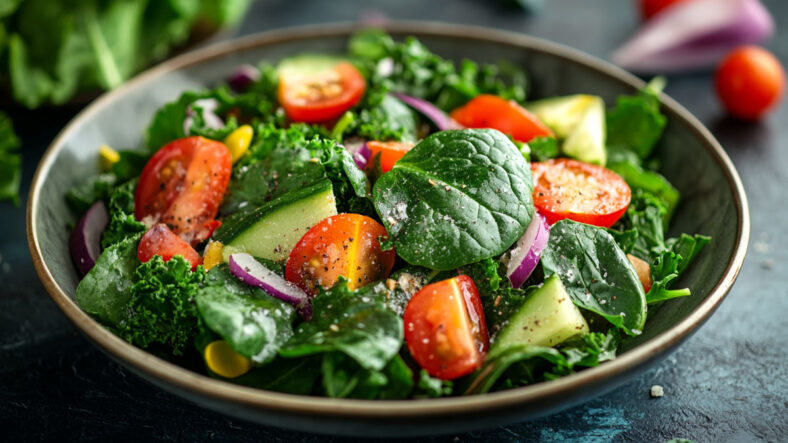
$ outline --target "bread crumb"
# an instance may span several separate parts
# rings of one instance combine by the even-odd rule
[[[658,398],[663,396],[664,394],[664,390],[662,386],[658,385],[653,385],[650,389],[650,396],[653,398]]]

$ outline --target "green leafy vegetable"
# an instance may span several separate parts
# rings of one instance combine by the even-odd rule
[[[542,254],[541,260],[545,275],[558,275],[576,306],[597,313],[630,335],[637,335],[641,333],[646,319],[646,301],[642,286],[634,269],[624,253],[605,229],[568,220],[560,221],[553,225],[548,243]]]
[[[194,299],[201,318],[207,327],[219,335],[233,350],[258,363],[264,363],[273,359],[281,346],[293,336],[293,323],[296,317],[295,310],[292,306],[267,294],[261,290],[244,284],[230,274],[226,265],[222,264],[210,270],[207,275],[205,285],[196,292]]]
[[[74,213],[78,215],[84,214],[93,203],[99,200],[104,200],[109,198],[117,181],[116,175],[111,173],[106,173],[91,178],[67,190],[65,197],[67,203]]]
[[[135,271],[140,264],[137,254],[137,246],[141,235],[133,235],[105,249],[96,261],[95,265],[80,282],[76,291],[75,300],[82,310],[95,316],[103,323],[109,326],[116,326],[128,319],[130,314],[129,303],[131,296],[131,287],[136,279]]]
[[[297,357],[335,351],[341,352],[352,358],[364,369],[380,371],[398,352],[403,340],[403,327],[401,318],[389,309],[378,300],[362,297],[347,289],[347,282],[341,280],[331,289],[320,293],[313,301],[313,320],[299,324],[294,337],[280,350],[280,355],[287,357]]]
[[[485,314],[485,319],[490,333],[491,341],[494,341],[497,334],[504,325],[508,323],[513,314],[517,311],[526,299],[527,293],[526,289],[517,289],[512,287],[505,273],[505,267],[500,261],[486,259],[471,265],[463,267],[461,271],[472,278],[479,292]]]
[[[321,367],[322,373],[322,384],[324,392],[327,396],[336,398],[389,399],[401,399],[409,397],[413,387],[413,374],[411,370],[399,356],[395,356],[380,372],[363,368],[355,361],[345,354],[338,352],[324,353]]]
[[[528,142],[527,145],[529,148],[531,160],[541,162],[557,157],[559,154],[558,144],[555,138],[551,137],[539,137]]]
[[[607,168],[620,175],[632,189],[648,192],[658,198],[665,207],[665,212],[663,216],[663,221],[666,225],[671,218],[680,199],[680,193],[672,186],[668,180],[659,173],[647,170],[642,167],[640,159],[631,151],[620,151],[611,155],[608,161]]]
[[[141,222],[136,220],[134,213],[134,193],[138,179],[135,178],[123,184],[118,186],[113,190],[109,199],[108,212],[110,220],[102,235],[101,240],[102,247],[106,248],[127,238],[137,233],[142,233],[147,230],[146,226]]]
[[[439,270],[448,270],[501,254],[523,234],[534,213],[532,198],[532,180],[530,168],[512,142],[499,131],[481,129],[438,132],[423,140],[398,161],[391,171],[382,175],[374,185],[373,198],[376,209],[395,245],[398,255],[409,263]]]
[[[661,137],[668,119],[659,111],[659,94],[665,86],[665,80],[661,77],[657,77],[635,96],[619,96],[615,107],[608,111],[606,120],[607,132],[607,146],[609,150],[629,150],[634,152],[642,159],[647,158]]]
[[[12,200],[16,206],[19,204],[19,188],[21,180],[21,156],[18,151],[21,143],[14,132],[12,123],[10,119],[4,112],[0,112],[0,201],[7,199]]]
[[[248,386],[260,389],[303,395],[308,395],[313,393],[316,384],[321,374],[320,358],[316,356],[294,359],[278,358],[262,366],[255,367],[249,372],[239,377],[232,379],[232,383]],[[222,378],[213,374],[216,378]]]
[[[452,395],[454,382],[448,380],[442,380],[431,376],[425,369],[420,370],[415,392],[413,397],[436,398]]]

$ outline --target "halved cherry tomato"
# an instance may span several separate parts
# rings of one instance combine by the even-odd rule
[[[648,293],[652,285],[652,282],[650,272],[650,267],[648,263],[641,259],[630,254],[626,255],[636,272],[645,292]]]
[[[395,250],[381,251],[380,238],[388,238],[385,228],[370,217],[357,214],[339,214],[327,218],[313,226],[301,239],[291,251],[286,266],[286,280],[295,284],[308,293],[316,295],[318,286],[330,289],[341,275],[348,279],[348,288],[353,289],[384,279],[390,274],[395,258]]]
[[[176,140],[161,148],[148,162],[142,172],[135,196],[135,217],[149,224],[163,222],[176,234],[192,245],[196,245],[209,237],[219,224],[215,219],[220,204],[230,179],[232,162],[230,153],[226,146],[219,142],[196,136]]]
[[[715,86],[720,99],[731,114],[739,118],[749,120],[756,120],[773,108],[781,99],[784,93],[786,80],[785,73],[778,59],[771,52],[756,46],[744,46],[733,51],[723,60],[715,76]]]
[[[405,339],[409,350],[415,361],[431,375],[444,380],[452,380],[467,374],[480,367],[484,360],[489,344],[489,335],[480,298],[475,284],[469,276],[461,275],[451,279],[431,284],[421,289],[411,298],[404,313]]]
[[[359,102],[366,88],[366,82],[357,69],[347,62],[341,62],[331,69],[314,74],[280,79],[278,91],[278,100],[285,110],[290,120],[298,122],[315,123],[325,122],[338,117]]]
[[[550,224],[566,218],[584,223],[602,227],[610,227],[624,214],[631,200],[631,190],[625,181],[615,173],[603,167],[565,158],[531,163],[534,185],[533,197],[535,206],[546,218]]]
[[[451,117],[463,126],[470,128],[489,128],[496,129],[511,136],[517,141],[526,142],[538,137],[549,136],[554,136],[553,132],[536,117],[513,101],[508,100],[492,95],[483,94],[476,97],[462,107],[451,112]]]
[[[687,0],[640,0],[641,16],[643,20],[647,20],[654,16],[660,12],[668,8],[673,6],[674,4],[682,2]]]
[[[192,270],[196,269],[202,263],[202,259],[198,253],[189,244],[174,233],[164,223],[159,223],[150,228],[143,236],[139,242],[137,254],[140,261],[144,263],[150,260],[156,255],[161,256],[165,262],[177,255],[183,256],[188,261],[192,264]]]
[[[394,164],[416,145],[414,143],[390,141],[389,142],[371,141],[367,143],[372,155],[373,160],[376,155],[380,155],[380,163],[382,172],[387,172],[391,170]]]

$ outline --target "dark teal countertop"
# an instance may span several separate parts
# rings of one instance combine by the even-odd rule
[[[465,434],[435,437],[433,441],[611,441],[658,442],[682,437],[701,442],[788,441],[788,346],[785,339],[788,323],[788,248],[786,191],[788,177],[788,109],[786,105],[760,123],[742,123],[726,118],[714,95],[710,73],[669,76],[666,92],[696,115],[714,133],[735,163],[748,194],[752,220],[751,246],[742,273],[727,299],[709,321],[674,354],[617,390],[560,413],[534,421]],[[82,336],[52,302],[35,274],[25,240],[24,208],[0,202],[3,225],[0,235],[0,418],[3,440],[130,440],[345,441],[260,426],[205,410],[148,384],[110,360]],[[293,25],[353,20],[377,10],[394,19],[436,20],[489,26],[543,37],[606,58],[638,26],[633,0],[549,0],[540,15],[526,15],[492,0],[302,1],[258,1],[236,33],[245,34]],[[23,202],[38,159],[61,128],[80,110],[76,107],[31,111],[9,108],[24,146]],[[765,44],[788,66],[788,1],[765,0],[778,25],[777,35]],[[663,386],[664,397],[649,398],[651,385]]]

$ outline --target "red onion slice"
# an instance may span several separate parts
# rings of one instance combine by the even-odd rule
[[[109,221],[108,213],[104,204],[101,200],[92,205],[79,221],[70,236],[69,245],[72,258],[81,275],[87,274],[95,264],[97,259],[101,252],[100,240],[101,236]]]
[[[537,212],[527,228],[524,234],[518,241],[510,252],[507,270],[507,275],[511,283],[514,288],[520,288],[523,284],[530,276],[539,262],[542,252],[546,246],[549,238],[549,226],[545,218]]]
[[[307,294],[299,288],[265,267],[256,260],[249,253],[232,253],[229,258],[229,269],[231,274],[238,278],[247,285],[258,287],[270,295],[294,306],[302,317],[308,320],[311,316],[312,312],[311,302]]]
[[[351,153],[356,164],[362,171],[366,169],[372,156],[372,153],[365,140],[360,139],[358,140],[349,140],[343,145],[347,151]]]
[[[775,31],[772,16],[759,0],[694,0],[676,4],[659,13],[650,20],[625,44],[612,55],[612,60],[624,68],[639,72],[654,72],[663,73],[713,67],[727,53],[739,45],[759,43],[769,37]]]
[[[211,98],[197,100],[188,107],[186,113],[186,118],[184,119],[183,126],[184,134],[188,136],[190,133],[191,126],[193,125],[195,112],[193,108],[200,108],[201,110],[203,119],[206,127],[213,129],[219,129],[225,127],[223,120],[214,112],[219,106],[218,100]]]
[[[227,82],[232,89],[237,92],[241,92],[245,90],[253,83],[259,80],[261,74],[260,73],[259,69],[251,65],[246,64],[238,67],[235,72],[227,78]]]
[[[431,103],[419,98],[400,93],[392,93],[393,96],[410,106],[433,122],[437,128],[441,131],[456,129],[465,129],[463,126],[455,121],[448,115]]]

